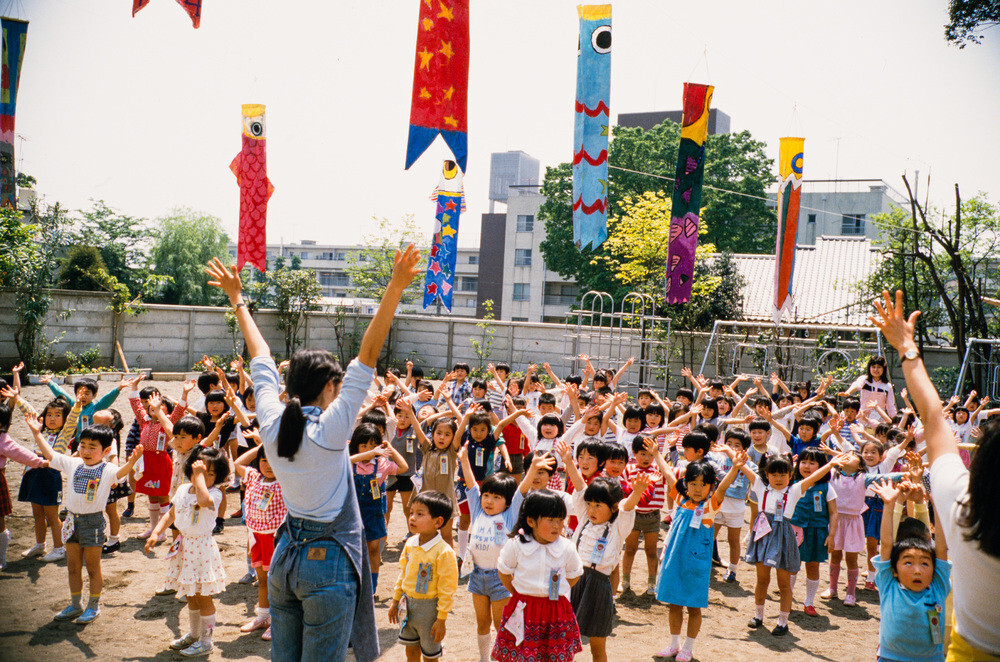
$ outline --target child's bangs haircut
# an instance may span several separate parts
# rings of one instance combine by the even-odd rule
[[[645,410],[631,404],[625,410],[622,416],[622,423],[625,424],[630,420],[635,420],[640,422],[640,424],[644,423],[644,418]]]
[[[540,394],[538,402],[539,406],[544,405],[549,405],[556,406],[556,399],[554,394],[547,392],[543,392],[545,393]]]
[[[696,451],[701,450],[704,454],[709,452],[710,446],[709,437],[703,432],[696,429],[685,435],[682,440],[682,448],[691,448]]]
[[[632,441],[632,450],[633,454],[635,454],[646,450],[646,441],[652,437],[641,435],[637,435]],[[618,446],[618,444],[614,444],[612,445]]]
[[[553,425],[557,427],[557,436],[560,437],[564,434],[564,424],[560,416],[553,414],[545,414],[540,418],[536,427],[536,431],[539,438],[542,437],[541,427],[544,425]]]
[[[704,433],[708,438],[710,445],[718,440],[720,434],[718,427],[714,424],[705,422],[698,425],[694,428],[694,431],[698,431]]]
[[[74,387],[74,394],[79,394],[82,388],[88,390],[92,396],[96,396],[99,389],[97,382],[91,378],[83,378],[75,382]]]
[[[626,449],[621,445],[616,443],[602,442],[604,446],[605,460],[605,465],[610,462],[616,460],[626,462],[628,461],[629,455]],[[633,450],[634,448],[635,438],[633,441]],[[636,437],[636,439],[640,439],[642,437]]]
[[[658,402],[654,401],[647,405],[644,413],[647,415],[652,414],[656,414],[660,416],[661,422],[665,415],[664,407]]]
[[[471,389],[487,390],[487,385],[486,381],[480,378],[476,378],[478,379],[473,380],[471,384]]]
[[[468,423],[468,429],[470,432],[472,428],[481,425],[485,425],[487,428],[487,434],[492,431],[492,427],[490,417],[488,413],[481,411],[477,411],[472,414]]]
[[[680,403],[675,403],[670,407],[667,418],[667,422],[673,422],[677,417],[682,415],[688,411],[688,407]]]
[[[792,482],[796,482],[801,479],[800,466],[803,461],[810,460],[817,463],[817,470],[826,464],[826,455],[817,448],[811,447],[801,450],[796,459]],[[828,482],[830,479],[830,472],[826,472],[816,483]]]
[[[67,401],[63,397],[59,396],[47,403],[40,413],[39,417],[43,423],[50,410],[59,410],[62,414],[64,423],[72,408]]]
[[[504,472],[500,472],[487,477],[479,489],[481,495],[489,493],[504,498],[507,507],[509,507],[518,485],[513,476]]]
[[[482,398],[484,399],[476,399],[472,402],[480,406],[481,413],[487,414],[491,413],[493,409],[492,404],[488,399]]]
[[[889,424],[883,422],[878,424],[875,428],[875,436],[887,436],[892,428]]]
[[[814,435],[817,433],[822,425],[822,419],[810,413],[804,416],[798,423],[798,428],[807,427],[812,428]]]
[[[889,429],[885,433],[886,439],[888,444],[893,445],[898,444],[901,440],[900,438],[904,436],[903,430],[894,427]]]
[[[579,388],[582,384],[582,376],[576,374],[572,374],[567,376],[563,383],[573,384]]]
[[[254,386],[250,383],[244,390],[241,397],[242,397],[244,404],[252,397],[254,397]]]
[[[768,454],[763,457],[758,468],[758,473],[762,480],[766,483],[768,474],[787,474],[791,476],[794,468],[791,454]]]
[[[771,432],[771,425],[766,419],[762,418],[756,418],[750,422],[748,426],[748,430],[752,432],[752,431],[759,430],[767,432]]]
[[[714,418],[718,416],[718,404],[716,399],[706,399],[701,402],[703,409],[702,417],[706,419]]]
[[[205,395],[219,386],[219,379],[217,374],[213,371],[207,371],[197,377],[197,388]]]
[[[115,436],[113,431],[110,427],[102,425],[88,427],[82,430],[79,437],[81,442],[86,439],[97,441],[101,446],[103,450],[107,450],[111,446]]]
[[[410,373],[412,378],[419,381],[424,377],[424,372],[421,366],[414,365]]]
[[[496,364],[494,369],[497,373],[504,372],[508,375],[511,373],[511,369],[509,365],[505,362],[500,362]]]
[[[846,411],[850,409],[856,411],[856,412],[860,411],[860,399],[852,397],[848,397],[844,402],[843,407],[843,411]]]
[[[525,398],[519,395],[510,399],[515,408],[519,408],[523,409],[527,406],[527,402]]]
[[[709,388],[721,391],[724,389],[724,383],[720,380],[714,380],[709,383]]]
[[[556,493],[547,489],[541,489],[529,493],[523,501],[517,522],[509,536],[513,538],[516,534],[523,543],[529,542],[529,536],[533,537],[533,531],[528,523],[528,519],[551,518],[558,518],[565,519],[567,515],[567,509],[564,500]]]
[[[426,380],[419,380],[415,388],[415,392],[426,391],[430,391],[433,395],[434,389],[432,383]]]
[[[625,497],[621,486],[618,480],[605,477],[597,477],[586,489],[583,497],[585,502],[596,503],[607,505],[612,512],[611,520],[608,520],[612,522],[616,519],[618,512],[618,504]]]
[[[460,370],[464,370],[468,376],[471,371],[470,364],[462,362],[457,362],[459,363],[455,363],[452,369],[454,371]]]
[[[451,418],[440,418],[433,421],[430,431],[431,435],[433,435],[439,427],[449,428],[454,436],[457,431],[457,424],[455,420]]]
[[[646,388],[638,389],[637,399],[644,396],[654,400],[652,390]]]
[[[535,458],[543,458],[552,462],[556,462],[556,458],[554,454],[548,451],[540,450],[536,450],[526,455],[524,461],[526,467],[530,466]],[[543,474],[547,474],[550,478],[555,469],[549,469],[544,465],[539,468],[539,472]]]
[[[870,358],[866,367],[866,377],[870,379],[871,377],[871,366],[878,365],[882,367],[882,374],[878,381],[889,383],[888,372],[888,365],[884,356],[880,355],[877,355]]]
[[[773,403],[770,397],[766,395],[758,395],[754,396],[752,401],[754,407],[763,406],[769,408],[771,407]]]
[[[578,446],[576,452],[576,458],[579,459],[580,455],[585,451],[592,457],[596,458],[598,463],[598,470],[603,469],[606,461],[605,448],[605,444],[602,440],[588,439],[581,442]]]
[[[173,433],[175,436],[179,433],[184,433],[194,438],[202,438],[205,434],[205,427],[202,421],[195,416],[185,415],[173,425]]]
[[[192,474],[192,467],[195,461],[201,460],[207,465],[213,466],[215,470],[215,480],[213,485],[221,485],[229,476],[229,463],[227,458],[223,453],[221,449],[214,447],[206,447],[198,445],[193,448],[191,453],[185,462],[183,470],[186,478],[190,481]]]
[[[445,525],[451,520],[453,513],[453,506],[451,498],[439,491],[429,490],[421,493],[411,499],[410,504],[411,510],[414,504],[423,504],[432,518],[442,518]]]
[[[885,448],[883,444],[879,441],[873,440],[867,440],[862,443],[861,448],[862,451],[869,446],[873,446],[880,457],[884,454]]]
[[[367,423],[375,426],[384,433],[387,425],[387,419],[386,415],[383,411],[376,409],[370,409],[360,418],[360,423]]]
[[[209,403],[222,403],[225,407],[224,411],[228,410],[229,406],[225,398],[225,391],[216,389],[211,391],[205,395],[205,400],[206,408]]]
[[[163,396],[162,395],[158,388],[154,386],[146,386],[139,391],[140,400],[149,400],[154,394]],[[206,400],[207,402],[207,395]]]
[[[374,443],[376,446],[382,443],[382,433],[376,425],[369,423],[362,422],[355,427],[349,445],[349,453],[352,455],[359,453],[361,445],[365,443]]]
[[[745,431],[738,428],[728,429],[725,434],[724,441],[728,442],[730,439],[734,439],[739,443],[743,450],[749,449],[751,442],[749,435]]]
[[[936,567],[936,550],[932,541],[921,536],[912,536],[910,537],[900,537],[894,542],[890,553],[890,566],[894,575],[896,575],[898,561],[904,552],[914,550],[927,554],[931,558],[932,569]],[[900,529],[904,528],[900,523]]]
[[[708,462],[704,460],[696,460],[688,464],[685,469],[683,478],[676,483],[676,488],[679,493],[688,498],[687,488],[687,484],[701,478],[706,485],[713,486],[716,484],[717,474],[713,466]]]
[[[689,388],[681,388],[676,391],[675,399],[682,397],[686,397],[688,399],[692,401],[694,400],[694,395],[693,391]]]

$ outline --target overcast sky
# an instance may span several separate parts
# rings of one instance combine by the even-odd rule
[[[204,0],[201,28],[196,30],[175,0],[154,0],[133,19],[130,0],[1,0],[9,15],[30,20],[16,119],[18,168],[35,176],[44,199],[80,209],[96,198],[130,214],[155,218],[180,205],[217,215],[234,238],[238,220],[239,191],[228,165],[240,148],[240,103],[267,104],[268,174],[276,189],[269,206],[269,240],[356,243],[371,227],[372,215],[396,218],[413,213],[430,238],[434,206],[428,199],[448,151],[440,138],[408,172],[403,169],[412,79],[418,0],[346,1]],[[805,178],[882,178],[900,189],[902,172],[932,174],[931,197],[943,205],[953,202],[952,184],[959,182],[966,197],[982,189],[1000,201],[1000,31],[989,33],[986,45],[959,49],[944,42],[947,0],[839,1],[835,2],[619,0],[613,3],[611,113],[679,109],[683,81],[715,84],[713,105],[731,116],[734,130],[749,129],[775,159],[780,135],[805,136]],[[521,149],[550,166],[571,158],[578,18],[570,0],[472,0],[467,212],[462,219],[460,245],[478,246],[480,214],[486,211],[490,152]]]

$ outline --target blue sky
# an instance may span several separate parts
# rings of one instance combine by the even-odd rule
[[[185,12],[172,0],[154,0],[133,19],[129,0],[18,0],[7,13],[31,21],[17,107],[18,167],[37,177],[39,194],[77,209],[98,198],[127,213],[154,218],[182,205],[219,216],[233,237],[238,222],[238,188],[228,166],[240,148],[240,103],[267,104],[269,176],[276,188],[269,207],[269,240],[354,243],[371,230],[370,217],[414,215],[430,236],[434,206],[428,199],[448,150],[439,139],[408,172],[403,169],[419,0],[371,2],[205,0],[200,30],[193,30]],[[805,136],[805,178],[882,178],[899,189],[901,173],[931,173],[931,199],[946,207],[953,202],[952,184],[959,182],[966,197],[981,189],[1000,201],[1000,132],[996,128],[1000,98],[1000,32],[988,33],[986,45],[959,50],[943,41],[947,0],[786,2],[616,0],[613,4],[611,117],[618,113],[679,108],[684,80],[715,84],[714,106],[731,115],[734,130],[749,129],[775,159],[780,135]],[[571,158],[577,23],[574,1],[472,0],[467,203],[459,243],[478,246],[479,215],[487,210],[489,154],[519,148],[551,165]]]

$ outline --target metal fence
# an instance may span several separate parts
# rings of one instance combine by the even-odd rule
[[[1000,339],[970,339],[957,377],[954,394],[960,396],[965,392],[966,388],[975,389],[980,397],[987,394],[993,401],[1000,400]]]

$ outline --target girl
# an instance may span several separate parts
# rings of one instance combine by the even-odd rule
[[[773,636],[782,636],[788,633],[788,620],[792,599],[790,575],[799,571],[800,558],[795,533],[787,517],[794,512],[797,504],[805,492],[835,466],[843,466],[847,461],[846,456],[839,456],[794,484],[790,484],[793,473],[792,458],[788,455],[767,455],[759,463],[759,472],[753,476],[752,492],[759,506],[759,513],[752,527],[745,561],[756,564],[755,615],[747,625],[753,630],[763,625],[764,611],[772,567],[776,569],[780,600],[778,623],[772,631]]]
[[[275,532],[288,513],[281,495],[281,488],[267,459],[263,446],[259,445],[241,455],[234,465],[245,489],[245,516],[249,537],[249,555],[257,576],[258,602],[255,618],[240,627],[241,632],[250,632],[266,627],[262,640],[271,641],[270,617],[267,582],[267,575],[273,553]]]
[[[11,421],[12,412],[10,406],[5,403],[0,403],[0,571],[5,566],[7,549],[12,534],[6,528],[5,518],[12,513],[12,506],[4,469],[8,458],[32,468],[48,468],[48,462],[42,457],[33,453],[23,446],[9,437],[8,432]]]
[[[250,422],[239,406],[234,406],[236,398],[231,389],[225,390],[216,389],[208,392],[205,397],[205,412],[196,413],[209,433],[203,442],[206,446],[214,445],[222,449],[228,461],[234,457],[230,453],[237,448],[236,431],[237,423],[249,427]],[[224,529],[224,519],[227,502],[226,493],[233,488],[222,488],[223,500],[215,519],[213,534],[221,533]],[[219,383],[226,385],[225,374],[220,372]]]
[[[219,550],[212,533],[214,517],[222,500],[222,493],[216,485],[224,485],[229,473],[229,464],[221,449],[197,446],[184,466],[184,472],[191,482],[180,486],[172,501],[172,507],[166,516],[159,521],[144,546],[147,554],[165,537],[165,530],[173,523],[182,534],[167,553],[168,565],[165,586],[175,590],[178,598],[187,598],[190,628],[186,635],[169,643],[171,648],[188,657],[209,655],[213,647],[212,640],[216,611],[212,596],[225,590],[225,572]]]
[[[353,476],[364,529],[372,577],[373,596],[377,590],[378,575],[380,566],[380,546],[387,536],[385,516],[386,510],[385,483],[387,476],[394,475],[399,471],[406,471],[408,467],[405,460],[383,437],[377,426],[370,423],[362,423],[355,429],[349,444],[350,459],[353,464]]]
[[[745,466],[747,459],[746,452],[734,453],[725,447],[734,463],[718,485],[715,469],[705,460],[692,461],[685,467],[683,480],[679,480],[654,443],[648,446],[677,506],[672,524],[664,546],[662,563],[656,585],[656,599],[669,605],[669,624],[672,642],[656,655],[664,657],[673,657],[680,662],[687,662],[692,659],[695,640],[700,630],[702,618],[702,610],[708,606],[708,591],[711,573],[715,514],[721,507],[726,491],[740,471],[751,474]],[[688,613],[687,636],[682,646],[680,640],[685,606]]]
[[[804,613],[810,616],[817,616],[814,603],[819,581],[820,563],[825,562],[837,528],[838,515],[836,502],[837,492],[829,483],[829,473],[806,490],[796,506],[790,522],[800,542],[799,547],[800,560],[806,564],[806,594],[804,602]],[[809,477],[827,460],[823,451],[813,448],[806,448],[799,453],[795,466],[796,481]],[[798,573],[790,575],[791,584],[793,588]]]
[[[887,362],[884,356],[877,355],[870,358],[866,367],[866,373],[853,382],[846,392],[838,394],[845,397],[860,392],[860,410],[859,419],[867,426],[873,428],[881,421],[876,417],[870,417],[875,408],[870,406],[870,402],[884,410],[890,418],[896,415],[895,397],[892,383],[889,378]]]
[[[866,590],[875,590],[874,577],[876,572],[872,561],[877,557],[883,511],[883,500],[870,488],[865,491],[865,504],[866,508],[862,514],[865,530],[867,561],[867,571],[865,585]],[[887,449],[883,443],[875,441],[865,441],[861,446],[861,451],[863,463],[863,471],[867,474],[879,475],[889,473],[895,465],[897,460],[905,454],[905,444],[897,445]]]
[[[491,624],[499,632],[501,615],[511,595],[500,581],[497,568],[497,562],[500,552],[517,520],[524,495],[519,491],[514,478],[505,474],[495,474],[484,481],[481,488],[470,478],[465,478],[465,482],[472,519],[470,531],[470,551],[461,570],[463,575],[471,573],[468,590],[472,594],[477,623],[477,640],[481,662],[488,662],[492,645],[490,634]],[[464,445],[458,454],[464,477],[473,477],[474,473],[468,455],[468,446]]]
[[[566,504],[560,496],[549,490],[544,489],[531,492],[525,498],[516,524],[498,559],[497,566],[500,580],[512,596],[504,609],[492,655],[499,662],[519,662],[523,660],[569,660],[582,650],[579,628],[569,600],[571,587],[576,584],[583,572],[582,562],[572,542],[561,536],[567,513]]]
[[[455,492],[455,477],[457,469],[457,458],[459,447],[459,439],[456,434],[457,425],[453,419],[440,418],[432,422],[431,433],[432,441],[428,439],[420,425],[415,425],[414,430],[421,448],[423,459],[421,491],[440,491],[451,498],[454,510],[458,508]],[[451,521],[444,523],[440,530],[441,535],[449,545],[454,547]],[[408,407],[410,403],[405,403],[403,407]]]
[[[390,441],[393,449],[403,457],[407,466],[406,470],[401,470],[389,480],[387,487],[387,507],[385,518],[387,526],[390,519],[396,493],[399,493],[404,515],[404,521],[409,521],[409,502],[413,488],[413,477],[420,465],[417,460],[418,446],[414,429],[416,424],[411,408],[405,407],[402,399],[398,399],[394,406],[394,410],[396,422],[395,431]]]

